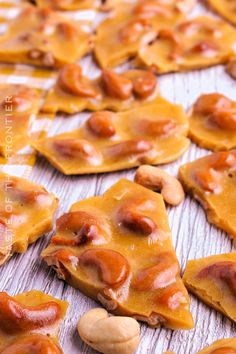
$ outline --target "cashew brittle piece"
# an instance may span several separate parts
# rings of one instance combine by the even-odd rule
[[[220,150],[229,150],[236,147],[236,102],[221,94],[217,93],[212,93],[210,94],[204,94],[199,97],[193,105],[189,113],[189,123],[190,121],[189,137],[197,144],[201,147],[215,151]]]
[[[138,166],[144,163],[151,164],[161,164],[176,160],[180,156],[186,151],[189,146],[189,141],[186,137],[187,133],[188,125],[185,112],[181,106],[172,104],[162,98],[158,98],[155,100],[144,104],[139,108],[123,112],[115,113],[108,111],[101,111],[91,115],[89,119],[78,129],[72,131],[36,141],[33,145],[35,149],[45,156],[52,165],[63,173],[69,175],[77,174],[109,172]]]
[[[233,24],[236,25],[236,21],[235,17],[236,7],[235,1],[231,0],[206,0],[208,5],[217,13]]]
[[[10,21],[7,31],[0,37],[0,60],[9,63],[23,63],[51,68],[58,68],[68,63],[72,63],[78,60],[90,51],[93,40],[93,36],[89,32],[85,31],[79,23],[68,19],[62,15],[48,8],[38,8],[33,6],[29,6],[24,9],[14,18]]]
[[[65,315],[68,306],[67,302],[61,301],[39,291],[34,290],[17,295],[13,297],[4,292],[0,292],[0,350],[1,354],[20,353],[31,353],[33,348],[34,352],[41,354],[45,353],[56,354],[63,354],[62,350],[59,345],[57,337],[60,325]]]
[[[179,172],[179,176],[185,190],[198,200],[207,212],[208,221],[227,232],[235,241],[236,237],[236,211],[235,204],[236,182],[235,168],[236,168],[236,150],[231,150],[229,151],[225,151],[217,152],[181,166]]]
[[[198,354],[236,354],[236,339],[234,338],[230,338],[226,339],[221,339],[213,343],[197,353]]]
[[[157,39],[148,45],[143,46],[139,51],[134,63],[140,67],[150,68],[155,72],[160,74],[198,69],[204,68],[227,62],[234,52],[234,45],[236,42],[236,31],[228,24],[222,20],[211,17],[201,16],[178,23],[175,27],[159,31]]]
[[[236,254],[234,251],[233,253],[217,255],[195,260],[188,261],[184,275],[184,281],[187,288],[195,295],[208,305],[221,312],[233,321],[236,322]]]
[[[75,203],[68,212],[58,219],[56,232],[47,248],[43,251],[42,256],[49,266],[55,269],[59,277],[81,291],[88,296],[100,302],[110,312],[116,315],[128,316],[144,322],[153,327],[163,326],[174,329],[192,329],[193,323],[189,308],[189,298],[180,276],[179,264],[172,245],[164,203],[161,195],[128,180],[120,180],[102,196],[95,197]],[[102,322],[88,322],[88,328],[104,328],[95,336],[87,335],[83,330],[81,334],[82,338],[89,344],[97,345],[97,349],[105,352],[116,353],[115,348],[119,348],[117,341],[114,342],[115,331],[114,327],[119,320],[115,318],[110,318]],[[112,337],[110,342],[103,339],[111,332],[103,327],[102,323],[111,325]],[[133,343],[133,335],[131,339],[125,336],[127,349],[131,353],[128,343]],[[107,317],[107,313],[101,309],[102,316]],[[115,344],[114,349],[110,349],[113,343]],[[130,318],[127,323],[133,324]],[[118,330],[117,338],[121,334]],[[122,330],[122,339],[124,335]]]
[[[57,208],[58,200],[54,195],[49,193],[41,186],[24,179],[0,173],[0,266],[4,263],[15,253],[22,253],[26,252],[28,245],[34,242],[45,233],[49,232],[52,228],[52,219]]]

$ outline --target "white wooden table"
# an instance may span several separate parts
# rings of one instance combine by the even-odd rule
[[[0,290],[14,294],[33,289],[37,289],[59,298],[69,301],[70,305],[60,332],[60,340],[65,354],[88,353],[96,353],[82,342],[77,334],[76,327],[79,316],[88,310],[99,305],[57,278],[55,272],[46,265],[40,257],[40,252],[48,245],[51,234],[32,244],[26,254],[14,256],[0,271]],[[222,315],[211,309],[192,296],[191,309],[195,322],[195,328],[190,331],[173,331],[165,329],[151,329],[142,324],[142,339],[137,354],[160,354],[168,349],[173,351],[177,354],[194,354],[203,347],[218,339],[236,336],[236,326]],[[187,197],[181,206],[174,208],[167,208],[173,241],[183,271],[187,260],[232,251],[233,245],[229,238],[225,233],[209,224],[202,208],[196,201]],[[58,172],[47,163],[45,159],[39,158],[30,177],[33,181],[41,184],[60,198],[60,204],[57,216],[67,211],[72,203],[88,197],[101,194],[122,177],[133,179],[134,170],[107,174],[85,176],[79,177],[67,177]],[[200,94],[208,92],[217,92],[225,94],[232,98],[236,99],[236,83],[225,74],[223,67],[219,66],[210,69],[182,74],[173,74],[164,76],[159,79],[162,95],[172,102],[183,104],[186,109]],[[69,117],[58,117],[54,122],[50,135],[60,132],[68,131],[79,126],[89,114],[85,113]],[[189,150],[176,162],[162,167],[176,176],[179,166],[186,162],[191,161],[210,152],[199,148],[192,144]],[[96,75],[96,69],[91,58],[85,58],[83,62],[83,67],[86,74]]]

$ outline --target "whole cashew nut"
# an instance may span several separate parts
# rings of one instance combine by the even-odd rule
[[[140,340],[140,327],[138,323],[135,319],[128,317],[121,317],[115,316],[109,317],[108,313],[105,309],[99,308],[94,308],[83,315],[78,322],[78,331],[81,339],[94,349],[105,354],[132,354],[136,350]]]
[[[181,184],[175,177],[171,176],[163,170],[159,168],[152,166],[147,165],[143,165],[138,168],[135,175],[135,182],[144,186],[145,187],[155,191],[161,191],[164,200],[169,204],[175,206],[179,205],[183,201],[185,196],[183,188]]]

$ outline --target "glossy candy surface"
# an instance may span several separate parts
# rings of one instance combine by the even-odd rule
[[[211,17],[201,16],[190,20],[186,20],[169,29],[161,30],[156,40],[149,45],[143,46],[139,51],[134,63],[140,67],[151,68],[154,72],[162,74],[172,72],[184,71],[205,68],[215,65],[227,62],[233,53],[233,46],[236,41],[236,32],[230,25],[221,20]]]
[[[160,164],[176,160],[189,147],[189,141],[186,137],[188,126],[186,116],[181,106],[174,105],[161,98],[157,99],[143,105],[139,108],[119,113],[115,113],[108,111],[102,111],[93,113],[87,121],[79,129],[40,140],[33,144],[37,151],[44,155],[52,165],[65,174],[71,175],[75,174],[107,172],[130,168],[144,163],[153,164]]]
[[[0,354],[62,354],[63,352],[58,343],[57,336],[60,325],[65,315],[68,306],[67,302],[56,299],[39,291],[33,290],[28,292],[19,294],[15,296],[11,296],[4,292],[0,292]]]
[[[52,237],[50,245],[44,250],[42,255],[45,261],[57,271],[58,276],[87,295],[99,301],[110,311],[116,314],[131,316],[146,322],[151,326],[157,327],[161,325],[175,329],[183,328],[187,329],[192,328],[193,323],[189,308],[189,299],[180,277],[179,265],[172,245],[169,227],[162,197],[158,194],[127,180],[120,180],[102,196],[92,198],[75,203],[71,208],[69,212],[58,219],[56,234]]]
[[[40,100],[41,96],[39,91],[20,84],[0,84],[0,155],[9,158],[29,143],[30,135],[30,125],[38,112],[40,107]]]
[[[67,18],[48,8],[39,9],[32,6],[27,6],[14,18],[9,22],[9,26],[6,32],[0,37],[0,60],[10,63],[23,63],[51,68],[55,68],[60,67],[68,63],[75,62],[90,51],[92,37],[90,33],[84,31],[79,23],[67,19]]]
[[[24,179],[19,178],[0,173],[0,265],[4,264],[14,253],[22,253],[26,252],[28,245],[34,242],[45,233],[50,231],[52,227],[52,219],[57,208],[58,200],[54,195],[49,193],[41,186]]]
[[[235,202],[236,190],[236,176],[235,172],[236,168],[236,150],[227,151],[217,152],[181,166],[179,171],[179,175],[185,189],[190,194],[200,202],[206,211],[208,219],[208,221],[214,224],[225,231],[235,240],[236,238],[236,206]]]
[[[94,111],[109,109],[116,111],[122,111],[137,107],[151,100],[157,96],[158,92],[158,82],[156,76],[149,71],[145,70],[129,70],[119,74],[114,71],[109,69],[103,70],[101,74],[97,79],[91,80],[84,76],[78,64],[70,64],[65,66],[59,71],[58,78],[53,88],[48,92],[42,110],[46,112],[55,112],[60,111],[68,113],[74,113],[82,111],[86,109]]]
[[[200,96],[196,101],[190,110],[189,115],[190,126],[189,135],[192,140],[201,147],[216,151],[219,150],[228,150],[236,147],[236,102],[219,93],[214,93],[210,94],[205,94]]]
[[[190,261],[188,261],[184,275],[184,280],[185,284],[189,290],[207,304],[212,307],[221,312],[235,322],[236,320],[236,254],[234,251],[233,253],[217,255]]]

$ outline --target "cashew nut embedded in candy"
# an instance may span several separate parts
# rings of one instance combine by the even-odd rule
[[[80,266],[87,267],[91,266],[96,269],[99,277],[102,282],[110,287],[116,288],[122,285],[125,281],[130,273],[130,269],[129,264],[126,258],[118,252],[110,249],[96,248],[98,249],[89,249],[81,253],[79,258]]]
[[[170,16],[170,10],[167,8],[158,3],[157,1],[149,0],[150,1],[141,2],[143,3],[137,5],[134,10],[134,14],[137,15],[138,15],[139,18],[144,18],[146,19],[151,18],[157,15],[160,15],[164,17],[169,18]]]
[[[111,97],[123,100],[125,100],[131,97],[132,93],[133,87],[132,81],[124,76],[116,73],[111,70],[107,69],[102,71],[102,78],[105,90],[107,95]]]
[[[81,244],[87,243],[100,244],[106,243],[108,236],[106,230],[106,225],[104,221],[99,219],[91,213],[84,211],[75,211],[64,214],[59,218],[57,219],[56,226],[57,232],[52,238],[52,243],[59,245],[77,246]]]
[[[171,176],[163,170],[159,168],[147,165],[143,165],[138,168],[135,175],[135,182],[142,185],[147,188],[157,191],[161,191],[163,198],[168,204],[176,206],[180,204],[184,199],[185,194],[183,188],[181,184],[175,177]]]
[[[148,201],[145,199],[132,198],[126,203],[120,207],[117,213],[118,220],[118,224],[119,224],[133,232],[148,236],[152,234],[157,228],[157,226],[153,220],[149,217],[142,213],[142,209]]]
[[[222,110],[231,109],[232,107],[232,101],[224,95],[216,93],[212,93],[214,94],[204,94],[199,97],[195,103],[193,107],[193,110],[195,114],[206,115],[210,115],[217,111]]]
[[[92,143],[85,139],[68,138],[66,139],[55,139],[53,142],[53,147],[57,153],[61,155],[65,158],[73,158],[80,159],[86,161],[91,164],[96,165],[100,164],[101,162],[102,156],[101,154],[95,147]]]
[[[12,334],[19,333],[27,331],[31,331],[37,329],[45,327],[50,326],[55,323],[60,319],[61,315],[61,311],[60,307],[57,303],[52,301],[36,306],[27,306],[20,303],[6,293],[2,292],[0,294],[0,329],[4,332],[8,332]]]
[[[96,97],[98,93],[96,91],[94,87],[83,79],[82,72],[80,66],[76,64],[69,64],[65,66],[60,70],[57,82],[58,86],[64,91],[79,97],[92,98]]]
[[[148,98],[151,94],[153,94],[156,88],[157,84],[157,79],[155,75],[148,71],[143,71],[141,75],[133,80],[133,90],[135,94],[136,95],[141,98],[144,99]]]
[[[31,335],[18,338],[20,339],[13,340],[15,341],[8,344],[0,353],[3,354],[20,354],[24,353],[31,354],[63,354],[62,350],[61,350],[57,344],[48,337],[44,335],[38,334],[34,334],[36,335]]]
[[[112,112],[108,111],[101,111],[99,112],[94,112],[90,117],[87,122],[87,126],[92,133],[99,137],[105,138],[109,138],[115,135],[116,131],[115,127],[112,120],[116,118],[116,114]]]
[[[81,339],[94,349],[105,354],[132,354],[136,349],[140,340],[140,327],[138,323],[135,319],[128,317],[119,317],[114,316],[110,317],[105,309],[99,308],[95,308],[84,314],[80,319],[78,323],[78,331]]]
[[[151,266],[138,270],[132,281],[132,288],[141,291],[152,291],[157,289],[164,288],[169,285],[175,282],[180,270],[179,265],[176,259],[168,252],[164,252],[166,253],[161,254],[156,261],[156,263]]]
[[[147,140],[139,139],[127,140],[116,143],[112,145],[108,146],[106,150],[108,155],[113,158],[125,158],[129,156],[140,155],[142,155],[152,150],[153,146],[151,142]]]
[[[234,262],[227,261],[223,262],[218,262],[210,265],[204,268],[199,272],[198,277],[201,278],[212,277],[210,278],[218,279],[225,283],[229,288],[233,295],[236,296],[236,263]]]

